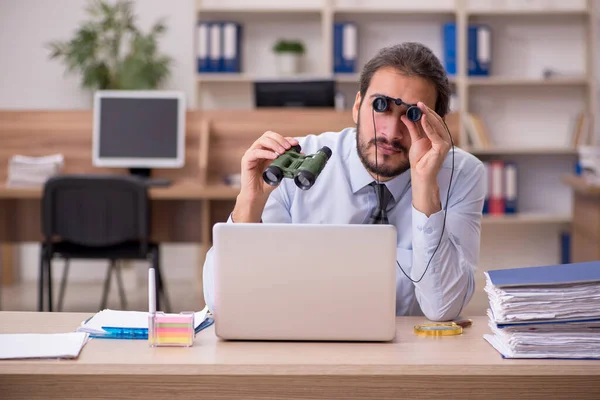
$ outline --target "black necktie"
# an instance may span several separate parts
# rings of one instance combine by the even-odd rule
[[[377,201],[377,205],[374,210],[373,210],[367,223],[370,224],[388,224],[389,222],[387,216],[387,206],[389,202],[392,198],[392,195],[388,188],[383,184],[379,184],[373,181],[370,185],[374,187],[375,192]]]

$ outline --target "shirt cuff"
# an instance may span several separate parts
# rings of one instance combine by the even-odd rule
[[[229,215],[228,220],[227,218],[227,223],[234,223],[232,216],[232,211]],[[261,217],[260,223],[263,223],[263,221]]]
[[[413,243],[413,248],[421,249],[426,251],[426,253],[433,252],[440,241],[440,236],[442,233],[442,229],[444,226],[444,220],[445,212],[443,209],[435,213],[428,217],[413,207],[412,208],[412,221]],[[448,234],[446,229],[444,229],[442,241],[446,239]]]

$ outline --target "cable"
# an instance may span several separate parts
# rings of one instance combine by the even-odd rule
[[[452,169],[450,178],[450,182],[448,187],[446,203],[444,213],[443,225],[441,234],[437,245],[422,275],[418,280],[414,280],[406,273],[397,260],[395,261],[402,272],[411,282],[416,283],[420,282],[423,278],[429,267],[429,266],[439,247],[440,246],[443,235],[445,229],[449,196],[450,191],[453,178],[454,170],[454,156],[455,148],[452,136],[446,123],[442,118],[442,121],[450,138],[452,145]],[[374,110],[372,106],[372,117],[374,129],[375,141],[375,154],[376,158],[375,162],[375,166],[377,178],[377,183],[379,183],[378,165],[377,142],[375,118]],[[407,160],[408,158],[408,154],[406,154]]]

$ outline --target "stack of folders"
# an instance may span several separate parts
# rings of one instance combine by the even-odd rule
[[[87,332],[91,338],[118,339],[137,339],[148,340],[148,312],[111,310],[106,309],[97,313],[92,317],[85,321],[77,328],[77,332]],[[194,313],[194,321],[195,333],[197,333],[213,324],[214,320],[209,316],[207,307],[204,310]]]
[[[545,358],[600,359],[600,261],[580,263],[489,271],[486,275],[487,282],[485,289],[488,295],[490,307],[488,311],[489,323],[492,333],[483,336],[504,358]]]

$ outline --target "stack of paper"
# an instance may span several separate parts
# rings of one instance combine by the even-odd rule
[[[9,160],[7,182],[7,186],[39,186],[44,184],[47,179],[59,173],[64,165],[64,158],[62,154],[57,154],[41,157],[30,157],[19,155],[15,155]]]
[[[486,275],[487,282],[485,289],[488,295],[490,308],[488,311],[489,323],[492,333],[483,336],[487,341],[506,358],[600,358],[600,261],[581,263],[490,271]]]
[[[89,319],[83,322],[77,329],[78,332],[84,332],[89,333],[91,337],[96,338],[127,339],[148,339],[148,312],[111,310],[106,309],[99,312]],[[208,307],[203,310],[194,314],[194,324],[196,333],[209,326],[214,322],[208,315]]]
[[[76,358],[87,341],[89,334],[82,332],[70,332],[72,333],[49,334],[35,334],[31,333],[21,334],[0,334],[0,359],[48,358]]]

